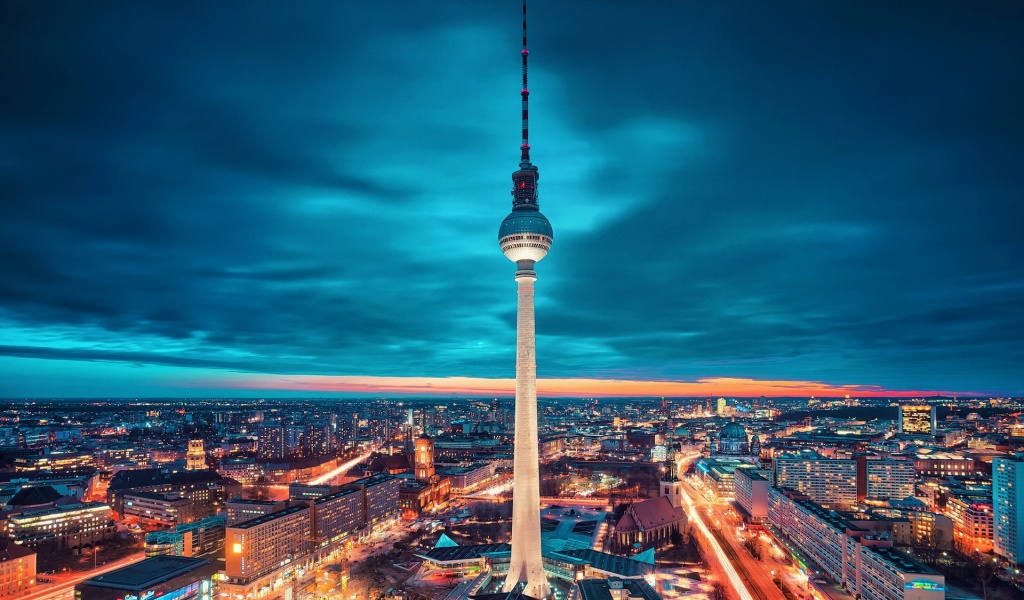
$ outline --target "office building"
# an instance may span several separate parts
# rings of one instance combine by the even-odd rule
[[[189,523],[179,525],[170,530],[160,531],[148,533],[145,538],[145,551],[147,557],[162,555],[169,555],[191,557],[204,555],[224,549],[226,519],[225,515],[215,515]]]
[[[307,457],[314,456],[323,456],[330,455],[335,451],[334,435],[329,424],[325,423],[312,423],[306,425],[303,437],[302,446],[302,454]]]
[[[254,458],[228,458],[222,460],[218,466],[217,471],[222,477],[233,479],[243,485],[252,485],[256,483],[262,472]]]
[[[966,554],[985,553],[992,551],[994,534],[994,518],[992,498],[991,492],[954,491],[947,496],[945,512],[954,523],[953,540],[955,548]]]
[[[356,531],[363,526],[362,515],[362,496],[359,490],[353,489],[345,489],[313,500],[314,513],[313,536],[315,544],[323,544],[342,539]]]
[[[933,452],[928,454],[920,454],[915,457],[915,468],[919,477],[936,477],[943,478],[954,477],[961,478],[975,475],[978,471],[975,460],[953,452]]]
[[[206,559],[175,556],[155,556],[125,567],[108,572],[75,585],[75,600],[108,600],[165,598],[176,600],[213,600],[215,596],[215,583],[216,563]]]
[[[124,516],[124,495],[128,493],[141,492],[150,492],[167,494],[174,493],[188,498],[197,504],[209,506],[215,511],[230,498],[240,496],[242,491],[241,484],[232,479],[225,478],[213,470],[183,471],[169,471],[161,469],[122,470],[112,477],[107,490],[108,501],[117,515]]]
[[[50,552],[64,550],[80,550],[85,547],[90,547],[116,536],[116,526],[111,518],[110,507],[105,504],[95,502],[81,503],[77,502],[63,505],[22,510],[7,514],[1,523],[5,537],[37,552]]]
[[[994,458],[993,463],[993,501],[994,525],[993,550],[995,554],[1012,564],[1024,564],[1024,454],[1009,458]]]
[[[341,490],[340,486],[303,484],[304,483],[295,482],[288,485],[288,496],[289,500],[314,500]]]
[[[902,434],[917,435],[934,435],[936,431],[936,412],[934,406],[924,405],[903,405],[899,407],[897,432]]]
[[[212,505],[206,504],[198,504],[189,497],[173,493],[143,492],[130,492],[123,495],[123,518],[130,521],[161,526],[173,526],[194,521],[205,516],[210,516],[214,513]]]

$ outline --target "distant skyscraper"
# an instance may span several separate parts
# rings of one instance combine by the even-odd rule
[[[931,435],[935,433],[936,423],[935,407],[926,405],[904,405],[900,406],[898,420],[898,432],[906,434]]]
[[[499,227],[499,243],[506,257],[517,264],[516,278],[518,291],[513,506],[511,552],[511,560],[503,591],[512,591],[522,581],[527,582],[523,593],[534,598],[546,598],[551,592],[544,572],[541,553],[539,486],[539,476],[534,303],[535,263],[544,258],[552,245],[553,233],[549,221],[539,210],[537,195],[538,168],[530,163],[528,135],[528,58],[526,20],[526,4],[523,0],[522,91],[522,136],[520,169],[513,173],[512,210]]]
[[[261,426],[258,430],[258,457],[261,459],[279,459],[283,458],[287,455],[285,443],[285,429],[280,425],[269,425],[267,426]]]
[[[993,498],[994,526],[993,547],[995,553],[1012,563],[1024,564],[1024,455],[1019,454],[1012,458],[994,458],[993,463]]]

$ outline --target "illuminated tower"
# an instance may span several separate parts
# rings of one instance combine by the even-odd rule
[[[434,483],[436,479],[435,475],[434,458],[434,440],[424,433],[415,442],[415,457],[414,455],[415,477],[416,481],[424,483]]]
[[[506,257],[518,264],[515,276],[518,288],[514,468],[511,562],[503,591],[510,592],[522,581],[527,582],[523,593],[534,598],[546,598],[551,592],[544,572],[541,554],[537,407],[534,302],[535,263],[543,258],[550,248],[553,235],[550,223],[539,211],[536,189],[539,169],[530,163],[528,135],[528,97],[527,72],[528,56],[526,28],[526,5],[524,0],[523,11],[522,84],[522,139],[519,169],[513,173],[512,210],[499,227],[499,243]]]
[[[186,456],[186,470],[203,470],[207,468],[205,457],[204,445],[202,440],[190,440],[188,443],[188,450]]]

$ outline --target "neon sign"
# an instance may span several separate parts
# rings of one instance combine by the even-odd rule
[[[907,582],[905,585],[905,589],[923,590],[932,591],[945,591],[945,587],[943,585],[933,581],[923,580],[917,580],[915,581]]]

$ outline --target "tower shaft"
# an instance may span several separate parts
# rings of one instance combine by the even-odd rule
[[[539,480],[539,452],[536,384],[536,359],[534,293],[535,271],[522,269],[515,273],[518,291],[514,465],[512,531],[510,567],[503,589],[511,592],[520,581],[526,581],[525,594],[535,598],[546,598],[550,593],[550,588],[544,572],[541,554]]]

